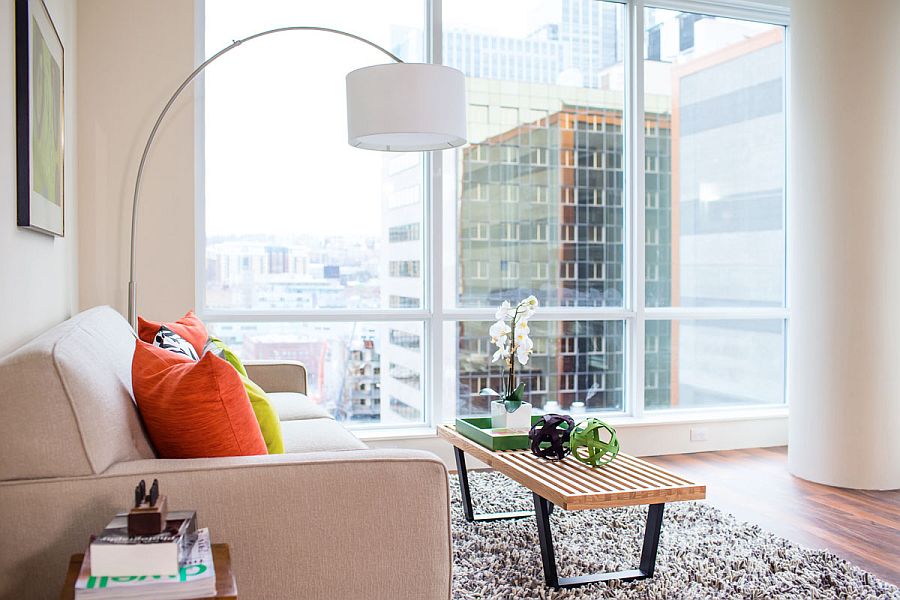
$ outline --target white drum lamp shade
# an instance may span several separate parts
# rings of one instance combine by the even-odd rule
[[[396,63],[371,66],[352,71],[346,76],[348,137],[349,145],[365,149],[385,151],[408,151],[441,150],[460,146],[466,143],[466,124],[465,77],[460,71],[442,65],[426,64]]]

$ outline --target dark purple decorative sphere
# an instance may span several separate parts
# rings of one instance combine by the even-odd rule
[[[541,417],[532,427],[529,433],[529,438],[531,442],[531,451],[537,456],[551,460],[562,460],[570,452],[569,443],[570,436],[575,424],[573,418],[567,415],[553,414],[546,414]]]

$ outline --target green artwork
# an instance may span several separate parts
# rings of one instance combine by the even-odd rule
[[[32,97],[33,109],[31,125],[32,162],[32,190],[58,206],[62,205],[62,174],[61,67],[53,56],[36,21],[32,19]]]
[[[612,461],[618,453],[620,444],[613,427],[596,418],[588,418],[577,424],[571,434],[569,443],[572,456],[581,462],[593,467],[600,467]]]

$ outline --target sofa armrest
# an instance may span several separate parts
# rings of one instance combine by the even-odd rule
[[[307,371],[303,363],[295,361],[256,361],[252,360],[243,362],[248,374],[249,378],[259,385],[265,392],[292,392],[307,393]]]
[[[99,531],[113,514],[127,507],[136,480],[158,478],[172,509],[197,509],[200,527],[209,527],[213,542],[230,544],[235,574],[242,598],[345,598],[389,599],[403,598],[449,599],[451,574],[448,483],[445,465],[431,453],[408,450],[362,450],[269,456],[179,460],[142,460],[118,464],[98,476],[0,483],[0,513],[14,517],[0,520],[0,537],[16,540],[16,552],[0,553],[0,597],[55,597],[62,583],[69,554],[83,551],[90,534]]]

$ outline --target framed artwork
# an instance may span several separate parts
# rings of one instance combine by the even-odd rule
[[[55,236],[64,236],[65,197],[64,190],[64,52],[62,43],[48,11],[42,0],[16,0],[15,9],[17,168],[17,225]]]

